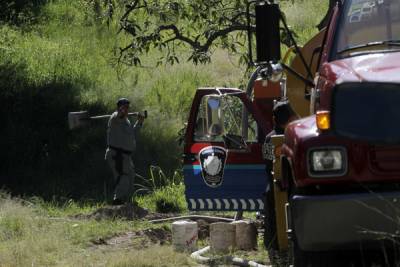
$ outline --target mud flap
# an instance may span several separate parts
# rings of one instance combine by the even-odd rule
[[[202,164],[184,165],[184,180],[186,188],[185,194],[189,210],[193,211],[204,210],[213,211],[213,210],[236,211],[262,211],[264,208],[264,193],[266,189],[268,177],[266,175],[264,164],[226,164],[224,169],[223,180],[221,184],[217,187],[213,187],[207,184],[202,177]]]

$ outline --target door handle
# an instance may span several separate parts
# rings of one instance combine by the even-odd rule
[[[183,154],[182,155],[182,159],[185,161],[193,162],[197,160],[196,157],[196,155],[191,153],[185,153]]]

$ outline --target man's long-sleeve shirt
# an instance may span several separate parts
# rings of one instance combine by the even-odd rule
[[[118,113],[114,112],[111,116],[108,122],[107,137],[107,146],[121,149],[129,151],[134,153],[136,146],[136,135],[137,131],[141,128],[141,124],[137,121],[135,125],[132,125],[128,118],[122,118],[118,117]]]

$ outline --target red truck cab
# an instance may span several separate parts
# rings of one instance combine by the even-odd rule
[[[400,206],[400,128],[397,123],[400,117],[400,1],[377,1],[348,0],[339,2],[333,11],[322,46],[317,75],[314,80],[316,84],[311,91],[311,108],[312,114],[290,124],[285,133],[285,142],[282,148],[282,171],[284,175],[282,185],[288,192],[288,230],[294,245],[296,266],[307,266],[320,252],[327,251],[367,248],[382,248],[381,239],[388,236],[398,236],[400,225],[397,218]]]

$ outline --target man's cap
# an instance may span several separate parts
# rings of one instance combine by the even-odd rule
[[[290,105],[289,101],[287,100],[283,100],[285,101],[278,101],[274,104],[273,111],[274,119],[276,124],[281,125],[283,125],[287,123],[292,116],[296,116],[296,114]]]
[[[130,101],[126,98],[120,98],[119,100],[118,98],[117,105],[119,107],[123,105],[129,105],[130,103]]]

